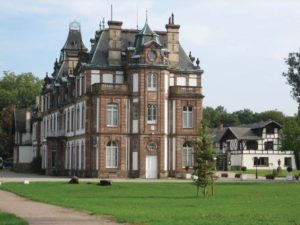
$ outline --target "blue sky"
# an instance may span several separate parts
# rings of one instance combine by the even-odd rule
[[[254,0],[194,0],[184,1],[174,0],[154,1],[138,0],[4,0],[0,0],[0,71],[9,70],[17,73],[24,72],[31,72],[43,79],[46,72],[52,73],[54,61],[58,56],[67,36],[69,23],[74,20],[80,21],[85,45],[90,48],[89,39],[93,37],[95,30],[99,28],[99,22],[104,17],[106,21],[110,19],[110,5],[113,4],[113,19],[123,21],[123,28],[136,28],[138,11],[138,22],[140,29],[145,21],[145,11],[148,10],[148,19],[150,27],[154,30],[164,30],[169,17],[173,11],[175,15],[175,23],[180,24],[180,41],[187,53],[192,50],[193,56],[199,57],[201,66],[205,72],[203,76],[203,91],[205,96],[204,105],[215,107],[221,104],[230,112],[246,108],[259,112],[272,109],[277,109],[288,115],[293,115],[297,110],[297,104],[290,96],[290,89],[281,73],[287,70],[284,60],[290,52],[299,51],[300,43],[300,1],[294,0],[266,0],[262,1]]]

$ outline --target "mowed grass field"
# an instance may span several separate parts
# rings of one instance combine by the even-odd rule
[[[19,183],[6,183],[1,186],[1,189],[5,189],[34,200],[45,202],[62,206],[87,211],[93,214],[107,215],[115,217],[118,221],[138,224],[159,225],[300,225],[300,183],[276,183],[217,183],[215,191],[215,196],[204,198],[203,197],[195,198],[196,188],[192,183],[115,183],[110,187],[104,187],[93,184],[88,184],[82,183],[78,185],[61,183],[33,183],[26,185]]]
[[[25,221],[19,218],[12,214],[1,212],[0,213],[0,225],[27,225],[29,224]]]

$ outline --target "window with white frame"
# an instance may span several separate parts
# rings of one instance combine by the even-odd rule
[[[148,75],[148,79],[147,86],[148,90],[156,90],[157,88],[157,74],[153,73],[149,73]]]
[[[118,126],[118,105],[116,104],[108,104],[107,109],[107,126],[111,127],[115,127]]]
[[[84,127],[85,121],[85,106],[86,105],[82,104],[81,119],[81,129],[84,129],[85,125]]]
[[[193,107],[191,106],[184,106],[183,109],[183,128],[193,128]]]
[[[189,143],[184,143],[183,148],[183,167],[188,167],[193,166],[194,162],[194,154],[192,145]]]
[[[157,119],[157,105],[155,104],[149,104],[148,107],[148,123],[156,123]]]
[[[80,129],[80,110],[79,106],[77,106],[76,119],[76,128],[77,130]]]
[[[84,170],[85,158],[85,147],[83,141],[81,144],[81,169]]]
[[[106,168],[117,168],[118,164],[118,147],[116,143],[117,142],[111,141],[107,143],[106,150]]]

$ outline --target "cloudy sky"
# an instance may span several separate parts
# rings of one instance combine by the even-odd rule
[[[99,27],[99,22],[103,17],[106,21],[110,19],[110,5],[113,4],[113,19],[123,21],[123,28],[136,28],[138,19],[138,27],[142,27],[145,21],[145,11],[148,10],[148,20],[150,27],[154,30],[164,30],[169,17],[173,11],[175,15],[175,23],[180,24],[180,41],[186,52],[192,51],[193,56],[199,57],[201,66],[205,72],[203,76],[203,89],[205,97],[204,105],[214,107],[221,105],[231,112],[246,108],[259,112],[274,109],[282,111],[287,115],[293,115],[297,110],[297,104],[290,96],[290,89],[281,73],[287,70],[284,60],[290,52],[299,51],[300,43],[300,1],[294,0],[192,0],[186,1],[170,0],[34,0],[0,0],[0,71],[9,70],[17,73],[26,72],[31,72],[43,79],[46,72],[52,72],[54,62],[67,37],[69,23],[74,20],[80,21],[85,45],[90,46],[89,39],[94,37],[94,33]]]

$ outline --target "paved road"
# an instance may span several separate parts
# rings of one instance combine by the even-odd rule
[[[91,215],[86,213],[47,204],[31,201],[8,192],[0,190],[0,211],[10,212],[24,219],[31,225],[101,225],[120,225],[118,223],[109,218]]]

